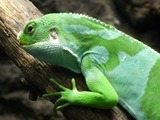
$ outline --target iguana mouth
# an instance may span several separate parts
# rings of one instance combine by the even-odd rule
[[[35,44],[33,43],[27,44],[22,42],[21,39],[22,31],[20,31],[17,35],[17,39],[20,45],[23,47],[25,46]]]
[[[22,43],[20,39],[20,34],[21,36],[22,32],[21,30],[17,35],[17,39],[20,45],[23,47],[25,44]]]
[[[22,33],[22,31],[20,31],[17,35],[17,39],[19,43],[22,47],[25,45],[27,44],[23,44],[21,41],[20,37]]]

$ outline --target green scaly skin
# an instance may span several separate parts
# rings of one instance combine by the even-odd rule
[[[71,90],[60,85],[54,80],[50,80],[55,84],[63,91],[43,95],[46,97],[61,95],[61,97],[55,102],[55,110],[60,109],[69,105],[81,105],[98,108],[105,109],[111,108],[119,102],[132,116],[139,120],[156,120],[160,119],[159,110],[160,112],[160,72],[159,70],[160,66],[160,55],[155,51],[149,47],[113,27],[93,18],[84,15],[67,13],[61,13],[59,14],[48,14],[38,19],[33,20],[28,23],[23,30],[18,34],[18,38],[23,48],[29,53],[40,60],[50,64],[55,64],[67,68],[77,73],[81,73],[85,76],[86,83],[90,91],[84,91],[80,92],[76,89],[75,80],[72,80],[73,89]]]

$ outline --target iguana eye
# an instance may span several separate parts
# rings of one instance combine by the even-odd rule
[[[30,35],[34,33],[32,32],[34,32],[36,27],[36,23],[33,21],[30,22],[25,26],[24,31],[26,34],[30,34]]]
[[[34,29],[34,27],[32,26],[28,26],[28,30],[27,28],[28,33],[32,33]]]

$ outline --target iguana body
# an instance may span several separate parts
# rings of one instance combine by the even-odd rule
[[[20,43],[25,50],[40,60],[44,61],[51,64],[56,64],[69,69],[77,73],[82,73],[86,80],[87,85],[90,91],[84,91],[80,92],[76,90],[74,79],[72,82],[73,86],[73,90],[70,90],[59,85],[56,81],[52,81],[56,84],[65,92],[57,92],[44,96],[50,96],[61,95],[61,97],[55,104],[57,109],[62,108],[71,104],[82,105],[104,109],[113,107],[119,102],[129,113],[139,120],[160,120],[160,70],[160,55],[149,47],[129,36],[119,31],[113,27],[93,18],[84,15],[65,13],[61,14],[50,14],[46,15],[41,18],[30,21],[25,27],[23,31],[19,33],[18,38],[19,36]],[[64,104],[61,104],[62,101],[69,101]],[[57,36],[52,34],[56,32]]]

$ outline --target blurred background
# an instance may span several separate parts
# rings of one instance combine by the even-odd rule
[[[43,14],[50,13],[69,12],[85,14],[93,17],[99,19],[104,22],[110,24],[114,26],[120,30],[141,41],[148,45],[154,49],[160,52],[160,1],[158,0],[30,0]],[[55,120],[52,116],[53,104],[50,102],[40,98],[36,101],[30,101],[28,97],[28,88],[21,82],[23,79],[23,75],[17,66],[7,57],[0,47],[0,120]],[[62,117],[57,119],[58,120],[66,120]]]

